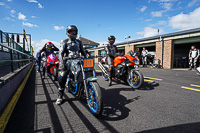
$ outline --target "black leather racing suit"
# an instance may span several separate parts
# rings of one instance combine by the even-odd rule
[[[78,57],[80,56],[80,52],[85,58],[86,56],[86,55],[83,48],[82,42],[79,40],[72,41],[68,38],[69,39],[62,40],[61,43],[59,55],[60,64],[59,65],[59,70],[61,70],[61,72],[59,72],[58,79],[60,87],[59,90],[59,95],[63,95],[64,90],[66,82],[67,77],[69,73],[71,64],[71,60],[64,61],[63,58],[64,57],[76,57],[74,56]],[[76,46],[76,50],[75,48]]]
[[[193,65],[195,69],[197,66],[197,61],[200,55],[200,53],[199,49],[196,49],[196,47],[193,51],[192,48],[189,52],[189,57],[190,59],[189,66],[191,69]],[[197,59],[196,60],[196,58],[197,58]]]
[[[50,54],[54,54],[54,51],[59,51],[59,50],[54,44],[53,47],[49,50],[46,45],[46,43],[40,51],[39,50],[41,56],[42,51],[43,52],[45,57],[47,58]],[[47,66],[47,73],[50,74],[50,68],[51,67]],[[45,66],[46,62],[42,62],[45,64],[42,66]],[[43,73],[43,77],[44,75],[46,73]]]
[[[104,47],[106,54],[106,60],[109,66],[110,69],[111,67],[111,71],[109,71],[109,76],[110,80],[112,77],[112,73],[113,61],[116,56],[116,55],[118,52],[118,50],[116,46],[112,44],[107,44],[109,45],[105,46],[105,49]]]

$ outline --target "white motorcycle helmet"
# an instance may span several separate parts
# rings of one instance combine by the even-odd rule
[[[199,75],[200,77],[200,67],[199,67],[195,70],[197,70],[197,75]]]

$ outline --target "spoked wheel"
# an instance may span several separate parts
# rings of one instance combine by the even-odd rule
[[[92,112],[93,115],[98,116],[101,114],[102,108],[102,97],[100,88],[98,84],[96,83],[98,82],[90,82],[87,87],[88,91],[88,98],[87,102],[91,112]]]
[[[106,76],[102,71],[102,76],[106,82],[107,80],[108,82],[109,78],[108,76]]]
[[[79,83],[78,82],[75,84],[70,83],[72,82],[69,77],[67,80],[67,86],[66,86],[68,91],[74,95],[76,95],[78,92]]]
[[[137,89],[141,87],[144,82],[144,79],[142,73],[141,73],[138,71],[134,71],[132,75],[133,77],[132,79],[131,74],[131,73],[128,74],[127,81],[130,86],[135,89]]]

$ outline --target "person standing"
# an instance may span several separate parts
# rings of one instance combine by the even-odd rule
[[[143,68],[146,64],[147,66],[147,61],[148,49],[147,51],[145,47],[143,47],[142,53],[141,56],[142,54],[142,58]]]
[[[191,71],[193,66],[195,70],[197,67],[197,65],[196,65],[199,55],[200,54],[198,49],[195,48],[195,46],[192,46],[189,52],[189,71],[190,69]]]

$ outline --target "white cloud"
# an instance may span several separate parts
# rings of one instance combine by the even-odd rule
[[[153,1],[158,2],[174,2],[178,0],[150,0],[149,2]]]
[[[155,29],[151,27],[146,27],[145,26],[144,31],[138,32],[136,32],[136,34],[141,35],[143,35],[143,37],[149,37],[153,36],[158,35],[158,29]],[[164,30],[161,28],[159,30],[160,34],[163,33]]]
[[[162,13],[165,11],[154,11],[156,12],[151,12],[152,17],[162,17]]]
[[[7,17],[3,18],[3,20],[10,21],[14,21],[16,20],[9,18],[11,17]]]
[[[24,25],[22,26],[32,27],[30,28],[34,27],[38,27],[39,26],[26,22],[21,23]]]
[[[4,3],[5,2],[0,2],[0,6],[3,6],[7,8],[11,8]]]
[[[11,10],[10,13],[11,17],[15,17],[15,15],[13,15],[17,12],[15,10]]]
[[[38,4],[38,8],[44,8],[44,6],[42,6],[39,2]]]
[[[167,23],[167,21],[158,21],[157,25],[166,25]]]
[[[64,30],[65,27],[63,26],[54,26],[54,30],[58,31],[59,30]]]
[[[5,3],[1,2],[0,1],[0,6],[5,6]]]
[[[151,19],[146,19],[145,22],[149,22],[153,20]]]
[[[36,0],[26,0],[29,2],[33,3],[37,3],[38,4],[38,8],[43,8],[45,7],[40,4],[42,3],[40,3]]]
[[[147,6],[143,6],[140,10],[140,12],[144,12],[147,8]]]
[[[38,18],[35,16],[31,16],[31,18]]]
[[[160,3],[160,4],[162,7],[163,8],[166,10],[171,10],[171,7],[174,5],[171,3]]]
[[[36,53],[40,50],[41,50],[45,43],[50,42],[51,42],[58,48],[60,48],[60,43],[55,41],[52,41],[47,39],[43,39],[39,41],[32,41],[31,43],[34,50],[34,55],[36,55]]]
[[[8,0],[6,1],[11,2],[13,0]]]
[[[18,14],[18,19],[21,20],[25,20],[26,21],[27,20],[25,15],[20,12]]]
[[[200,2],[200,0],[192,0],[189,4],[188,2],[188,7],[192,7],[193,6],[199,2]]]
[[[37,3],[39,2],[36,0],[27,0],[28,2]]]
[[[170,18],[169,22],[169,26],[170,26],[174,29],[180,29],[182,30],[195,28],[200,27],[200,7],[194,10],[195,11],[188,13],[190,14],[185,14],[181,13],[177,15]]]

